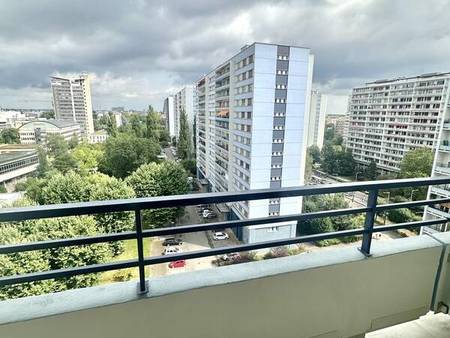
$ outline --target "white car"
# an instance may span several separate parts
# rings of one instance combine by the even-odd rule
[[[162,255],[168,255],[173,254],[180,253],[182,252],[181,248],[174,246],[167,246],[163,252],[162,251]]]
[[[216,240],[225,240],[229,238],[228,234],[224,232],[215,232],[213,236],[213,239]]]

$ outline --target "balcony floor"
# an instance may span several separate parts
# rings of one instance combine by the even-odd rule
[[[417,320],[404,323],[369,333],[364,336],[367,338],[446,338],[450,337],[450,315],[440,313],[438,314],[428,314],[422,317]]]

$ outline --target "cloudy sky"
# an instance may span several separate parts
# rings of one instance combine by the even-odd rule
[[[123,105],[129,108],[142,109],[150,103],[160,110],[163,98],[184,84],[190,83],[222,61],[237,52],[242,45],[256,41],[309,46],[315,55],[314,86],[326,93],[337,95],[347,95],[353,86],[376,79],[450,70],[450,0],[312,0],[308,1],[180,0],[149,1],[139,0],[70,1],[62,0],[16,1],[0,0],[0,107],[25,107],[51,108],[49,75],[77,73],[85,71],[93,74],[93,104],[95,109],[107,109],[112,106]]]

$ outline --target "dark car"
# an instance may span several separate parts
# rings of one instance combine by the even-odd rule
[[[182,240],[180,239],[175,238],[171,237],[172,238],[167,238],[163,241],[162,245],[164,246],[168,246],[181,245],[183,244]]]

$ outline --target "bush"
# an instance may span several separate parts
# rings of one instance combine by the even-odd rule
[[[131,271],[127,269],[125,270],[120,270],[114,273],[112,279],[117,282],[119,282],[128,281],[132,279],[133,275]]]
[[[281,246],[283,247],[276,247],[269,250],[263,257],[263,259],[268,259],[284,257],[285,257],[291,254],[289,252],[287,248],[288,247]]]
[[[7,193],[6,187],[2,184],[0,184],[0,193]]]
[[[388,212],[388,218],[391,222],[398,223],[402,223],[409,222],[415,220],[416,217],[412,211],[406,208],[402,208],[398,209],[394,209]]]
[[[17,182],[15,186],[15,191],[19,192],[26,191],[27,187],[27,185],[26,181],[20,181],[22,182]]]

